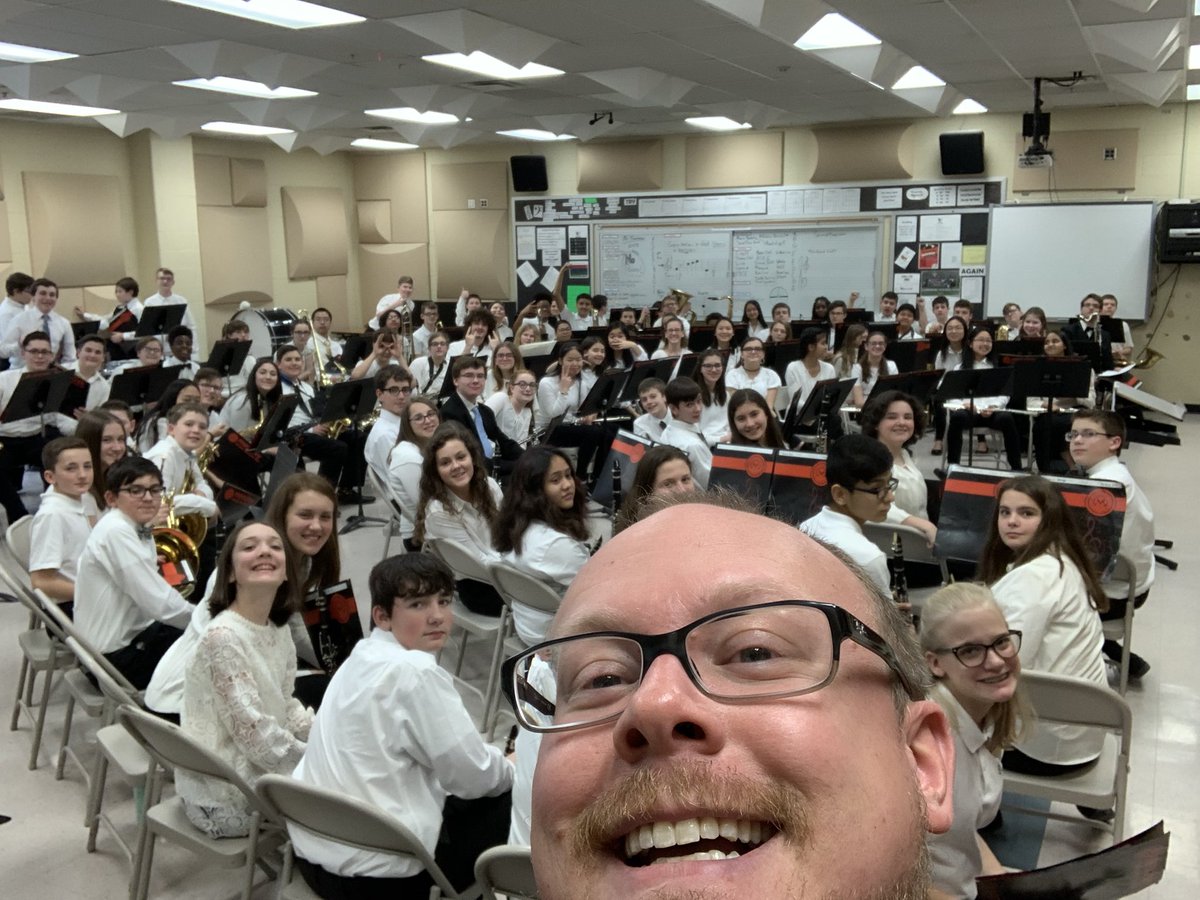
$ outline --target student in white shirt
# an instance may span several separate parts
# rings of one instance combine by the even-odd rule
[[[1021,476],[999,484],[996,506],[979,564],[978,578],[990,587],[1010,626],[1023,633],[1020,655],[1023,668],[1086,679],[1101,686],[1107,684],[1102,652],[1103,635],[1098,613],[1108,609],[1108,601],[1082,539],[1061,495],[1053,484],[1038,476]],[[1083,769],[1099,757],[1105,736],[1093,729],[1061,724],[1036,723],[1031,732],[1004,756],[1005,769],[1036,774],[1060,774]]]
[[[686,344],[686,333],[683,320],[676,317],[666,317],[662,329],[662,341],[658,349],[651,354],[651,360],[658,359],[678,358],[691,353]]]
[[[853,390],[852,397],[853,404],[861,408],[870,396],[878,378],[881,374],[890,376],[898,374],[898,368],[894,362],[885,357],[889,339],[881,332],[874,332],[869,334],[860,351],[859,358],[860,377]]]
[[[960,316],[951,316],[946,320],[939,332],[945,337],[945,343],[935,356],[934,369],[948,372],[957,368],[962,361],[967,348],[968,325]],[[947,421],[947,414],[945,408],[939,399],[935,398],[933,402],[934,441],[931,451],[932,455],[942,455]]]
[[[503,341],[493,351],[491,364],[488,370],[483,391],[483,396],[489,398],[498,392],[504,392],[507,385],[517,373],[525,369],[519,350],[511,341]]]
[[[293,697],[297,655],[288,625],[298,603],[299,576],[282,534],[275,527],[262,521],[241,523],[228,538],[219,559],[213,593],[207,602],[213,618],[202,636],[185,674],[182,731],[226,762],[251,786],[264,774],[290,775],[303,753],[314,713]],[[180,768],[175,774],[176,788],[189,821],[212,839],[245,836],[255,821],[244,795],[236,787]]]
[[[435,660],[453,625],[453,576],[443,563],[425,554],[405,554],[382,561],[370,572],[372,630],[334,675],[310,732],[304,755],[292,776],[301,781],[373,805],[405,825],[436,861],[454,887],[461,890],[474,881],[473,862],[484,849],[504,842],[508,827],[513,768],[499,749],[483,742],[456,690],[451,676]],[[434,881],[413,857],[373,853],[324,839],[293,825],[288,828],[302,876],[313,891],[326,898],[427,897]]]
[[[32,586],[60,604],[70,614],[73,604],[79,557],[98,516],[98,510],[91,490],[93,483],[93,462],[87,444],[78,437],[61,437],[50,441],[43,450],[44,479],[51,485],[43,494],[32,523],[29,569]]]
[[[579,418],[577,414],[588,392],[588,381],[583,370],[583,358],[578,344],[570,342],[561,345],[556,371],[542,378],[539,384],[535,420],[537,429],[546,429],[555,417],[563,416],[562,421],[546,439],[557,447],[578,447],[577,473],[581,479],[586,479],[590,470],[593,478],[599,474],[599,469],[607,458],[615,432],[607,426],[596,422],[596,413]]]
[[[706,442],[711,446],[727,441],[729,437],[728,414],[727,408],[728,394],[724,379],[725,357],[719,349],[709,349],[700,353],[697,370],[700,376],[698,381],[701,403],[700,428]]]
[[[34,281],[32,288],[33,300],[24,310],[13,318],[4,334],[0,336],[0,356],[9,357],[12,367],[19,367],[21,360],[18,354],[24,338],[31,333],[40,332],[49,335],[52,352],[52,362],[65,366],[69,365],[75,361],[75,342],[73,330],[69,321],[55,311],[59,293],[57,283],[45,278],[39,278]]]
[[[6,333],[13,318],[25,310],[28,306],[32,299],[32,287],[34,279],[30,276],[22,272],[13,272],[6,277],[5,286],[6,294],[4,300],[0,302],[0,337]],[[7,364],[7,358],[2,358],[0,364]]]
[[[761,341],[765,341],[769,335],[769,324],[764,320],[760,304],[754,300],[745,300],[741,321],[747,326],[747,338],[755,338]]]
[[[884,522],[891,505],[895,483],[891,474],[892,458],[886,447],[878,441],[863,435],[851,434],[838,439],[832,446],[827,458],[826,471],[831,501],[818,513],[800,524],[801,531],[838,548],[862,568],[881,591],[890,595],[890,577],[884,552],[863,535],[862,525],[866,522]]]
[[[252,352],[248,352],[240,370],[232,373],[227,377],[223,390],[224,396],[229,397],[239,390],[244,389],[257,362]],[[251,339],[248,324],[240,320],[233,320],[223,324],[221,337],[222,341],[233,341],[249,343]]]
[[[108,340],[114,344],[114,353],[120,357],[122,342],[134,340],[137,323],[142,313],[143,303],[137,298],[139,286],[136,280],[130,277],[125,277],[118,280],[114,287],[115,305],[112,313],[104,316],[84,311],[81,307],[75,307],[76,316],[83,321],[99,321],[99,331],[108,333]],[[112,330],[115,325],[120,330]]]
[[[374,316],[368,324],[371,329],[378,329],[386,314],[393,310],[406,310],[415,319],[415,304],[412,298],[415,283],[411,275],[401,275],[398,280],[396,292],[384,295],[377,303]]]
[[[167,413],[179,403],[193,403],[200,404],[200,393],[191,380],[177,379],[168,384],[160,398],[153,404],[148,404],[135,435],[135,445],[142,454],[148,453],[153,446],[167,437],[168,427]]]
[[[552,310],[551,303],[553,297],[549,292],[539,291],[534,296],[530,303],[521,309],[514,320],[518,333],[526,326],[534,326],[538,331],[542,340],[553,338],[555,324],[551,315]]]
[[[666,383],[657,378],[645,378],[638,384],[639,406],[644,412],[633,420],[632,429],[634,434],[655,442],[660,442],[662,433],[671,422],[671,414],[666,401]]]
[[[339,359],[344,349],[342,343],[331,336],[332,318],[331,311],[323,307],[318,307],[312,312],[310,320],[313,332],[312,339],[307,348],[309,353],[318,348],[324,364],[329,367],[330,363]]]
[[[284,345],[276,350],[276,361],[284,396],[296,394],[298,401],[287,427],[300,433],[300,449],[305,457],[318,461],[320,475],[339,488],[339,498],[347,501],[352,500],[354,492],[360,487],[365,473],[365,461],[361,461],[361,443],[358,450],[359,458],[351,454],[348,441],[329,437],[329,425],[316,422],[317,410],[314,405],[315,395],[312,386],[299,380],[303,363],[298,350],[293,345]]]
[[[439,326],[439,311],[435,302],[425,302],[421,308],[420,318],[421,324],[412,331],[412,338],[414,359],[429,354],[429,342],[433,335],[442,330]]]
[[[923,532],[929,544],[933,546],[937,533],[936,527],[928,518],[928,492],[924,477],[909,449],[919,441],[924,428],[924,413],[915,398],[901,391],[888,391],[881,394],[862,411],[860,422],[863,435],[880,441],[892,455],[892,477],[897,481],[892,505],[886,521],[916,528]]]
[[[92,509],[96,510],[96,517],[105,506],[104,495],[104,480],[108,469],[128,453],[123,424],[114,416],[105,410],[97,409],[83,414],[79,419],[75,436],[83,440],[91,455],[93,480],[89,493]]]
[[[107,472],[105,497],[108,508],[91,532],[79,560],[77,583],[88,585],[88,590],[78,593],[73,618],[83,637],[138,689],[147,687],[158,660],[181,634],[191,616],[192,606],[161,577],[150,527],[161,509],[162,475],[152,461],[131,456],[114,464]]]
[[[389,454],[387,484],[393,501],[401,512],[400,536],[408,552],[417,552],[421,546],[413,540],[416,514],[420,495],[420,479],[425,447],[441,422],[435,398],[425,395],[412,397],[405,411],[399,434],[399,439]]]
[[[441,424],[426,446],[422,465],[419,500],[415,518],[414,541],[423,544],[426,538],[444,539],[460,545],[485,566],[500,559],[499,554],[492,548],[492,530],[502,496],[499,485],[487,475],[487,466],[478,439],[457,421],[448,421]],[[500,616],[504,603],[492,584],[471,579],[458,579],[456,583],[458,597],[469,610],[485,615]]]
[[[449,357],[452,360],[464,354],[482,358],[489,363],[491,355],[500,342],[495,332],[495,322],[490,313],[480,309],[468,314],[465,324],[465,338],[451,343],[449,349]]]
[[[459,326],[465,325],[466,319],[470,313],[483,308],[483,303],[481,295],[463,288],[456,302],[455,315],[455,324]],[[496,319],[497,325],[500,319]]]
[[[775,371],[764,366],[765,348],[762,339],[749,337],[742,343],[740,364],[727,370],[725,378],[727,388],[732,390],[751,389],[762,395],[771,408],[775,408],[777,396],[782,385],[780,377]]]
[[[851,378],[860,379],[862,371],[858,361],[861,348],[868,336],[868,331],[865,325],[858,323],[854,323],[846,327],[841,346],[832,355],[830,360],[837,378]]]
[[[779,421],[761,394],[751,389],[737,389],[730,393],[727,409],[728,419],[729,442],[735,445],[761,447],[765,449],[786,449]]]
[[[193,332],[185,326],[181,325],[170,330],[167,337],[170,353],[164,358],[163,363],[164,368],[178,368],[177,377],[191,380],[200,367],[199,363],[193,359]]]
[[[378,372],[375,377],[375,392],[379,407],[378,417],[367,435],[364,452],[367,463],[381,484],[387,484],[387,458],[397,441],[404,413],[412,393],[412,383],[410,374],[398,365],[389,365]]]
[[[927,316],[925,297],[919,295],[916,302],[918,310],[918,327],[927,336],[943,333],[946,322],[950,315],[950,306],[947,298],[940,295],[933,298],[931,305],[934,316],[934,320],[930,321]]]
[[[731,367],[736,365],[740,358],[740,350],[736,343],[736,332],[735,327],[731,319],[723,316],[716,320],[714,324],[712,348],[720,351],[727,366]]]
[[[607,340],[611,356],[610,363],[611,367],[623,370],[630,370],[635,363],[644,361],[648,358],[645,350],[635,341],[636,331],[632,326],[616,323],[609,329]]]
[[[278,368],[269,357],[257,361],[251,370],[246,387],[234,393],[222,406],[218,420],[222,424],[226,425],[249,439],[255,439],[258,427],[269,417],[274,406],[283,394]]]
[[[961,461],[962,444],[964,432],[976,427],[983,427],[998,430],[1002,433],[1009,466],[1013,471],[1021,471],[1021,442],[1013,414],[1004,409],[1008,401],[1008,397],[975,397],[973,409],[961,408],[950,413],[947,428],[946,454],[948,463],[957,464]],[[989,369],[993,367],[988,357],[993,347],[993,340],[988,330],[979,328],[970,335],[968,347],[957,370]]]
[[[590,556],[586,515],[586,495],[582,483],[574,476],[569,458],[559,449],[538,445],[524,452],[513,470],[493,531],[495,549],[501,553],[504,561],[546,582],[559,593],[564,592]],[[515,630],[522,641],[530,645],[545,640],[554,615],[514,602],[512,611]]]
[[[690,301],[681,308],[677,299],[673,294],[668,294],[660,301],[659,316],[653,323],[653,328],[665,330],[667,323],[673,318],[678,318],[681,323],[685,339],[690,333],[690,322],[684,317],[688,306],[690,306]],[[650,313],[649,307],[643,309],[642,319],[648,321]]]
[[[804,329],[799,338],[802,357],[789,363],[785,371],[785,380],[788,390],[791,404],[795,404],[797,409],[802,409],[817,382],[836,379],[836,374],[832,364],[823,360],[828,347],[824,329],[812,327]]]
[[[659,438],[662,443],[677,447],[687,453],[692,472],[693,479],[701,490],[706,490],[712,465],[712,453],[699,426],[702,405],[700,388],[692,378],[682,377],[673,380],[667,385],[666,398],[673,419]]]
[[[102,375],[105,362],[105,341],[97,335],[86,335],[77,342],[76,350],[77,358],[71,367],[89,386],[84,408],[74,410],[76,417],[108,400],[111,386],[109,381]]]
[[[534,374],[525,369],[516,373],[503,392],[497,392],[487,399],[486,404],[495,413],[497,425],[503,433],[523,447],[528,446],[534,436],[533,419],[533,408],[538,382]]]
[[[873,320],[878,323],[892,323],[896,322],[896,313],[898,302],[898,295],[893,291],[887,291],[881,295],[879,304],[880,308],[880,314]]]
[[[1133,563],[1135,587],[1135,608],[1141,608],[1155,579],[1154,532],[1153,512],[1146,494],[1135,481],[1130,470],[1119,458],[1126,441],[1126,427],[1123,419],[1113,411],[1096,409],[1077,412],[1072,418],[1068,444],[1073,461],[1087,473],[1086,477],[1119,482],[1124,486],[1126,504],[1120,540],[1120,552]],[[1127,596],[1123,591],[1104,585],[1109,599],[1109,609],[1100,615],[1102,620],[1124,618]],[[1131,653],[1129,675],[1131,679],[1142,678],[1151,666],[1139,655]],[[1104,653],[1117,663],[1121,657],[1121,646],[1118,642],[1105,639]]]
[[[387,329],[381,329],[373,335],[371,350],[366,357],[359,361],[350,372],[348,379],[371,378],[382,368],[388,365],[395,364],[408,367],[397,332]],[[279,358],[278,348],[276,352],[277,362]]]
[[[496,323],[496,334],[504,341],[512,341],[514,336],[513,330],[508,321],[507,314],[504,304],[499,301],[494,301],[488,308]]]
[[[189,328],[194,332],[196,327],[195,322],[191,315],[187,298],[174,292],[175,276],[171,269],[159,268],[156,273],[157,292],[146,299],[143,305],[145,309],[158,306],[181,305],[185,308],[180,324]]]
[[[930,696],[942,706],[951,720],[955,743],[953,795],[954,813],[950,831],[928,835],[933,885],[939,896],[975,898],[975,878],[1005,871],[977,830],[991,824],[999,811],[1002,789],[1002,772],[998,754],[1016,741],[1031,718],[1029,705],[1019,684],[1021,632],[1012,630],[988,589],[982,585],[960,582],[938,590],[923,606],[919,638],[927,665],[936,680]]]
[[[1112,349],[1115,360],[1119,363],[1131,361],[1131,357],[1133,349],[1133,341],[1130,326],[1127,320],[1122,322],[1123,335],[1122,340],[1112,343]],[[1107,317],[1117,317],[1118,298],[1111,294],[1103,294],[1101,298],[1101,315]]]
[[[898,305],[896,312],[897,336],[897,341],[910,341],[923,339],[923,336],[915,324],[917,313],[916,307],[908,302]]]

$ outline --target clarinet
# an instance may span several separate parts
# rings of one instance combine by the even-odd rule
[[[619,510],[622,504],[623,496],[622,471],[619,460],[614,458],[611,471],[612,477],[612,487],[613,509],[614,514]]]
[[[888,562],[888,566],[890,577],[890,586],[893,602],[897,604],[908,604],[907,580],[906,576],[902,542],[900,535],[894,532],[891,547],[891,556]]]

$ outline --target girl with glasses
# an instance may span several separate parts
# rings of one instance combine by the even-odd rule
[[[537,392],[538,382],[534,374],[525,369],[516,373],[503,392],[494,394],[486,400],[486,404],[496,415],[497,425],[505,435],[523,446],[527,446],[533,438],[533,407]]]
[[[740,363],[726,373],[726,387],[732,390],[750,389],[755,391],[765,399],[770,409],[774,409],[776,398],[783,383],[777,372],[764,366],[765,346],[761,339],[748,337],[742,344]]]
[[[725,357],[719,349],[709,349],[701,352],[697,368],[698,378],[696,379],[700,389],[701,413],[699,427],[708,444],[713,445],[726,441],[729,435],[727,404],[728,395],[724,377],[725,365]]]
[[[960,316],[952,316],[946,322],[942,330],[945,340],[944,347],[936,353],[934,368],[939,370],[950,371],[958,367],[963,360],[967,345],[966,340],[968,329],[967,323]],[[935,439],[931,452],[934,456],[941,455],[946,428],[946,411],[940,400],[934,400],[934,411]]]
[[[1066,504],[1054,485],[1038,476],[1025,476],[1001,482],[977,577],[989,585],[1010,627],[1023,632],[1019,658],[1025,668],[1086,679],[1100,685],[1107,685],[1102,649],[1103,637],[1099,615],[1109,607],[1097,573]],[[1049,775],[1077,771],[1091,764],[1100,754],[1105,736],[1096,730],[1067,725],[1039,723],[1004,756],[1004,767],[1019,772]]]
[[[988,588],[982,585],[960,582],[938,590],[923,606],[920,637],[924,657],[935,680],[930,696],[943,707],[951,721],[956,746],[953,789],[954,815],[950,831],[928,837],[934,887],[952,897],[976,897],[975,878],[1005,871],[977,831],[991,823],[999,811],[1002,788],[1001,764],[997,755],[1021,737],[1031,712],[1019,685],[1021,632],[1012,630]]]
[[[687,335],[683,320],[673,316],[664,318],[662,326],[662,340],[659,348],[651,355],[651,359],[659,359],[678,358],[691,353],[686,344]]]
[[[1071,409],[1089,409],[1095,407],[1095,373],[1089,369],[1089,390],[1086,396],[1070,398],[1057,398],[1053,400],[1053,408],[1033,419],[1033,445],[1038,471],[1050,474],[1068,474],[1073,464],[1066,436],[1071,426]],[[1051,331],[1044,336],[1043,350],[1045,357],[1053,359],[1063,359],[1074,356],[1070,340],[1060,331]],[[1044,408],[1045,400],[1030,398],[1026,401],[1029,408]]]
[[[508,385],[518,372],[524,371],[524,364],[518,349],[511,341],[504,341],[493,352],[492,363],[488,371],[482,396],[487,399],[497,393],[503,393]]]
[[[420,545],[414,540],[415,512],[419,503],[421,470],[425,448],[440,423],[436,400],[432,395],[411,397],[403,416],[397,444],[393,447],[388,458],[388,487],[400,511],[400,536],[406,549],[410,552],[419,551]]]

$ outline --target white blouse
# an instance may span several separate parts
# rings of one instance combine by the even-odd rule
[[[575,576],[591,556],[588,545],[539,521],[531,524],[526,530],[520,547],[503,555],[504,561],[549,584],[561,594],[569,587]],[[545,640],[554,615],[519,603],[513,603],[513,620],[517,634],[526,644],[531,645]]]
[[[798,408],[802,408],[818,381],[831,380],[837,377],[833,365],[827,362],[820,361],[818,365],[818,373],[814,376],[810,374],[803,360],[796,360],[789,364],[786,370],[786,381],[789,392],[789,403],[799,395]]]
[[[201,639],[185,676],[182,726],[189,735],[227,762],[252,786],[262,774],[290,774],[302,756],[313,713],[292,696],[296,672],[295,646],[288,629],[271,624],[259,625],[230,609],[216,615]],[[178,795],[193,804],[246,811],[245,797],[236,788],[180,769],[175,775]]]
[[[886,518],[888,522],[899,523],[910,516],[928,520],[928,495],[926,482],[911,453],[906,449],[901,449],[901,461],[893,460],[892,475],[899,483],[895,489],[893,503]]]
[[[400,509],[401,519],[400,527],[401,537],[411,539],[415,528],[415,518],[419,497],[419,488],[423,455],[423,451],[410,441],[401,441],[394,446],[389,457],[388,468],[388,486]]]
[[[705,439],[710,446],[719,443],[730,431],[728,420],[728,408],[727,403],[718,403],[715,398],[712,404],[702,406],[699,425]]]
[[[523,410],[517,412],[506,392],[501,391],[493,394],[487,399],[486,404],[495,413],[498,427],[508,437],[524,446],[528,443],[532,431],[533,411],[533,403],[528,404]]]
[[[425,513],[425,536],[450,540],[472,551],[478,560],[485,566],[500,559],[500,554],[493,549],[491,523],[476,507],[451,494],[449,507],[436,499],[432,499],[427,503]],[[502,494],[498,484],[490,476],[486,482],[498,510],[502,500]]]
[[[753,389],[765,398],[769,389],[782,387],[782,381],[778,373],[773,370],[763,366],[753,376],[743,367],[732,368],[728,370],[725,377],[727,390],[731,391],[741,389]]]
[[[862,386],[863,397],[864,401],[870,394],[881,372],[889,376],[898,374],[898,367],[894,361],[885,359],[882,366],[873,370],[869,380],[863,373],[861,366],[859,368],[859,379]]]
[[[540,429],[546,427],[556,416],[565,415],[569,421],[579,409],[587,395],[588,391],[582,377],[576,378],[564,394],[561,390],[559,375],[548,375],[540,380],[538,387],[535,420],[536,427]]]

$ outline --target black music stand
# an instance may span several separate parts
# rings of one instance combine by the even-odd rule
[[[879,375],[868,397],[864,399],[864,408],[874,399],[886,391],[897,390],[907,393],[923,405],[928,405],[929,399],[935,391],[944,374],[944,369],[924,371],[903,372],[895,375]]]
[[[111,384],[110,399],[121,400],[135,408],[143,407],[149,402],[157,400],[171,382],[175,380],[177,367],[164,368],[160,362],[149,366],[135,367],[121,371],[113,377]]]
[[[258,473],[261,468],[262,454],[253,448],[247,440],[238,432],[228,429],[217,439],[215,452],[207,470],[226,483],[255,494],[255,500],[247,505],[254,505],[259,498],[261,487],[258,480]]]
[[[639,397],[639,388],[641,383],[648,378],[658,378],[665,383],[669,381],[677,359],[660,359],[635,363],[629,372],[618,403],[625,404],[637,404]]]
[[[8,403],[0,416],[0,422],[5,424],[59,412],[72,380],[76,374],[72,372],[48,372],[41,373],[26,373],[20,378]]]
[[[798,406],[799,397],[794,398],[790,404],[783,425],[783,435],[787,446],[791,447],[799,432],[815,423],[817,430],[815,435],[804,435],[820,440],[826,428],[826,418],[830,415],[839,415],[842,407],[853,390],[856,382],[854,378],[840,379],[829,379],[816,382],[803,407]]]
[[[181,324],[187,308],[185,304],[175,303],[161,306],[144,307],[135,332],[136,338],[164,335]]]
[[[909,341],[894,340],[889,343],[885,352],[885,358],[895,362],[899,373],[906,373],[920,370],[926,368],[930,361],[930,344],[922,338]]]
[[[978,396],[988,397],[1006,395],[1010,395],[1013,372],[1011,367],[1002,368],[955,370],[946,373],[936,393],[943,402],[953,399],[966,399],[973,410],[974,398]],[[971,425],[968,429],[968,466],[973,466],[974,440],[970,438]]]
[[[350,419],[352,431],[358,432],[358,423],[370,415],[376,404],[374,379],[363,378],[334,384],[327,389],[321,411],[317,418],[320,424],[330,424],[343,419]],[[386,526],[390,520],[365,515],[362,496],[362,486],[358,491],[358,511],[348,517],[339,534],[347,534],[364,527],[375,525]]]
[[[640,333],[633,339],[645,352],[648,356],[654,353],[659,347],[661,343],[661,333],[657,330]]]
[[[857,323],[868,325],[874,320],[874,311],[860,308],[848,308],[846,312],[845,323],[846,325]]]
[[[89,334],[97,334],[99,331],[99,320],[92,320],[83,322],[72,322],[71,325],[73,334],[76,341]]]
[[[226,389],[230,390],[230,378],[232,374],[240,372],[251,349],[253,343],[249,341],[241,341],[223,340],[215,342],[205,366],[216,370],[226,382]]]
[[[255,449],[262,452],[282,441],[287,430],[295,409],[299,402],[299,396],[295,394],[281,396],[275,404],[259,430],[255,445]]]
[[[606,420],[608,413],[613,409],[619,407],[623,386],[631,374],[623,370],[614,370],[600,375],[575,414],[582,418],[596,413],[602,420]]]
[[[694,379],[699,363],[699,355],[692,353],[676,358],[678,365],[673,370],[673,378],[680,378],[685,377]]]
[[[1027,400],[1031,397],[1045,398],[1045,414],[1052,414],[1054,399],[1087,397],[1091,386],[1091,373],[1088,361],[1082,358],[1048,358],[1043,356],[1033,359],[1018,359],[1014,361],[1013,372],[1012,394],[1009,406],[1016,409],[1028,409]],[[1030,422],[1029,455],[1033,461],[1033,428]],[[1050,441],[1051,433],[1049,427],[1045,431],[1046,444]],[[1053,448],[1046,446],[1047,458],[1051,457]]]
[[[692,326],[686,341],[687,348],[695,352],[699,352],[715,345],[715,325],[703,325],[697,324]]]
[[[370,354],[373,343],[373,334],[356,334],[349,337],[344,343],[341,358],[342,365],[350,370]]]
[[[800,360],[803,355],[803,349],[798,339],[778,342],[770,342],[765,344],[764,367],[775,370],[782,380],[786,381],[786,369],[790,363]]]
[[[1107,334],[1113,344],[1125,344],[1125,320],[1115,317],[1102,315],[1099,320],[1102,331]]]
[[[1005,342],[1001,351],[1004,356],[1044,356],[1044,338],[1022,338],[1017,340]]]
[[[868,335],[878,333],[884,334],[888,341],[889,345],[897,341],[898,325],[894,322],[876,322],[872,321],[867,323]]]
[[[90,389],[90,383],[74,372],[70,372],[74,377],[69,381],[63,397],[60,401],[58,411],[69,418],[75,419],[76,410],[85,409]]]
[[[276,450],[274,463],[268,478],[267,487],[262,500],[262,507],[264,511],[268,508],[273,497],[285,479],[296,472],[300,465],[300,456],[286,444],[279,444]]]

